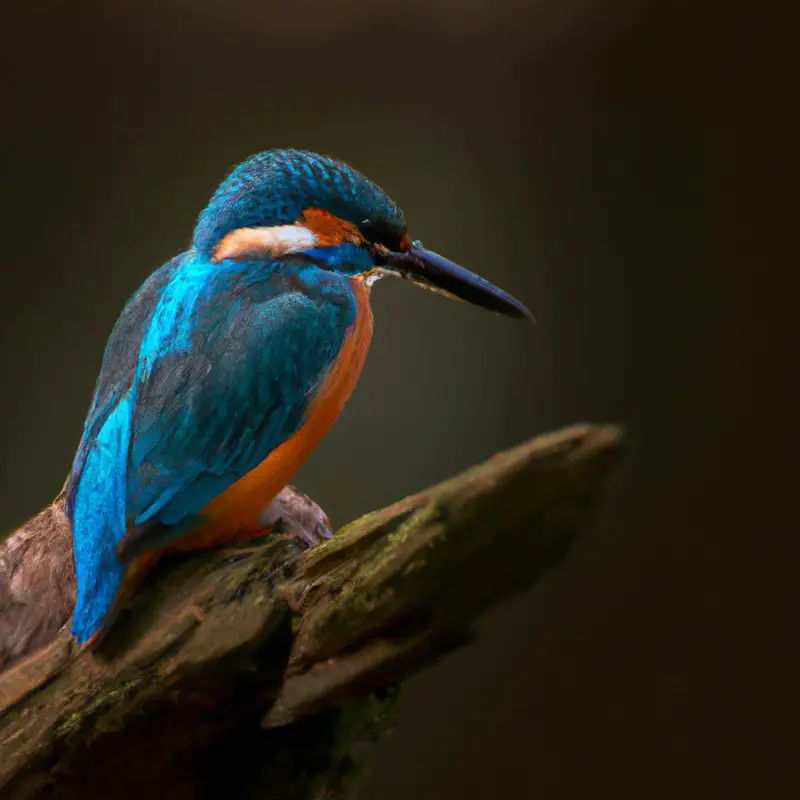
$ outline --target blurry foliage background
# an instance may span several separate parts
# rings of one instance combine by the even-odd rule
[[[9,529],[52,499],[68,471],[108,333],[125,300],[153,269],[185,247],[198,213],[228,169],[255,151],[280,146],[305,147],[345,158],[378,182],[405,208],[413,236],[509,290],[529,305],[540,323],[529,328],[388,280],[373,290],[377,332],[365,375],[339,423],[296,480],[340,523],[443,478],[534,433],[583,419],[625,422],[633,449],[602,520],[557,574],[483,620],[479,642],[410,682],[396,734],[378,750],[365,798],[577,797],[600,788],[621,797],[784,797],[796,775],[786,731],[798,712],[787,700],[796,672],[783,643],[797,631],[792,561],[778,544],[790,528],[792,464],[781,408],[792,409],[783,379],[797,360],[790,327],[794,295],[781,287],[787,259],[768,256],[780,216],[756,233],[773,193],[764,183],[782,129],[767,98],[782,67],[764,65],[783,50],[767,38],[784,25],[766,5],[705,2],[446,0],[407,3],[67,2],[41,1],[3,6],[2,243],[0,336],[3,364],[0,528]]]

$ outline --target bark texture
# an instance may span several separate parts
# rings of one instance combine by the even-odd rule
[[[157,566],[99,652],[75,654],[65,629],[36,634],[47,644],[0,674],[0,798],[219,798],[309,800],[352,794],[359,776],[358,743],[377,739],[390,727],[397,688],[408,675],[469,640],[470,621],[496,601],[530,585],[561,560],[578,535],[587,529],[621,447],[622,432],[614,426],[581,425],[533,439],[449,480],[350,523],[329,540],[307,551],[295,536],[272,535],[243,546],[175,559]],[[25,542],[64,541],[66,523],[56,504],[39,516]]]

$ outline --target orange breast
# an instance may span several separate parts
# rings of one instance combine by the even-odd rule
[[[347,334],[337,357],[307,411],[304,424],[294,435],[279,446],[256,468],[244,476],[205,507],[201,514],[207,521],[200,530],[183,538],[171,546],[170,550],[192,550],[243,537],[259,530],[258,519],[261,513],[294,475],[336,420],[350,396],[359,378],[372,336],[373,322],[369,301],[369,289],[359,277],[351,280],[358,305],[355,320]]]

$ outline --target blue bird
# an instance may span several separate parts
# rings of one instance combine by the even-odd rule
[[[113,622],[121,602],[146,569],[164,552],[208,547],[265,531],[264,508],[285,486],[337,418],[359,378],[373,331],[369,289],[376,278],[390,274],[509,316],[532,318],[524,305],[486,281],[410,240],[402,210],[375,184],[341,161],[297,149],[262,152],[237,167],[220,186],[197,221],[191,246],[151,275],[125,306],[108,340],[96,389],[67,484],[66,509],[72,524],[77,586],[72,632],[80,645],[96,643]]]

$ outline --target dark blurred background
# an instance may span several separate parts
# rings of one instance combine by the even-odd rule
[[[61,487],[79,437],[106,337],[123,303],[148,273],[186,246],[198,212],[230,167],[256,151],[278,146],[305,147],[345,158],[381,184],[405,209],[414,236],[511,291],[532,308],[540,324],[532,329],[396,282],[382,282],[373,292],[377,332],[364,376],[343,417],[296,481],[327,509],[335,525],[447,476],[535,433],[580,420],[623,422],[632,448],[601,519],[559,572],[482,620],[478,642],[408,683],[397,732],[376,751],[365,798],[582,797],[601,790],[621,798],[796,797],[796,566],[785,544],[796,533],[792,488],[797,473],[788,386],[796,367],[795,296],[783,280],[797,254],[769,253],[791,214],[770,211],[784,167],[778,156],[787,101],[774,91],[785,53],[772,36],[788,24],[766,5],[705,2],[435,0],[404,3],[110,2],[38,2],[3,5],[1,338],[3,363],[0,423],[0,529],[9,529],[45,505]]]

